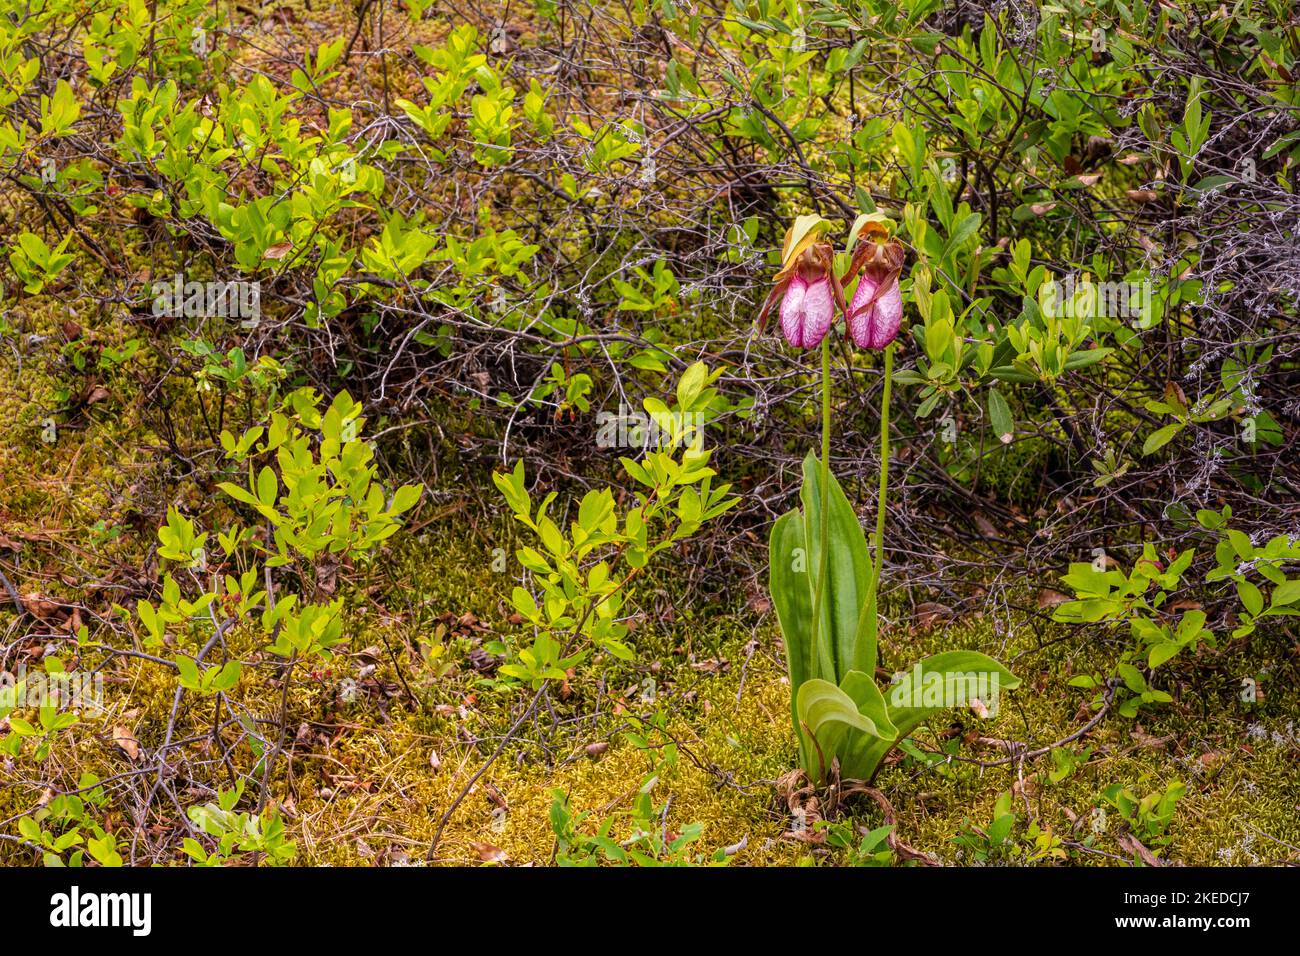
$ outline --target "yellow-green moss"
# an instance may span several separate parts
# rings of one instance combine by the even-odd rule
[[[927,771],[909,758],[883,770],[878,782],[897,810],[900,837],[948,862],[961,862],[952,838],[967,821],[986,826],[998,795],[1015,787],[1022,835],[1026,796],[1038,822],[1059,835],[1084,840],[1106,787],[1119,783],[1142,797],[1176,778],[1188,784],[1162,855],[1181,863],[1274,862],[1292,858],[1300,838],[1293,770],[1297,744],[1293,736],[1276,745],[1268,734],[1294,719],[1294,703],[1266,696],[1263,704],[1245,705],[1227,687],[1215,713],[1203,714],[1194,693],[1128,721],[1114,713],[1073,750],[1093,747],[1091,762],[1058,784],[1047,781],[1051,758],[985,770],[962,762]],[[755,634],[736,620],[728,628],[699,629],[692,642],[697,661],[727,661],[719,674],[678,661],[658,674],[669,690],[669,732],[683,747],[677,768],[656,785],[657,804],[671,796],[670,827],[696,821],[705,825],[701,847],[709,850],[744,843],[735,864],[789,864],[809,855],[807,847],[779,839],[791,822],[780,809],[773,782],[795,762],[785,678],[769,620]],[[478,737],[496,737],[521,702],[474,692],[461,675],[446,682],[465,712],[439,717],[391,713],[391,724],[343,735],[325,763],[298,758],[299,812],[305,862],[370,863],[396,854],[420,861],[442,813],[493,749],[496,739],[471,749],[456,734],[458,724]],[[583,733],[551,740],[551,765],[526,742],[512,748],[485,774],[451,820],[437,851],[438,862],[476,862],[487,848],[500,848],[513,863],[546,863],[553,849],[547,814],[553,788],[567,793],[575,810],[591,811],[596,818],[623,813],[649,768],[648,759],[617,732],[606,751],[592,758],[583,749],[616,719]],[[1062,641],[1038,653],[1037,625],[1020,621],[1002,641],[988,619],[977,618],[946,629],[892,628],[883,639],[882,658],[893,668],[944,648],[975,647],[1010,659],[1027,684],[1004,695],[998,715],[987,722],[958,712],[937,718],[916,736],[921,745],[936,750],[950,724],[988,739],[1015,738],[1040,746],[1078,730],[1089,694],[1065,684],[1082,660],[1076,641]],[[447,583],[434,591],[437,609],[467,607],[490,617],[499,582],[485,569],[478,543],[457,555],[455,536],[445,536],[426,555],[428,579]],[[1093,838],[1097,853],[1078,853],[1078,864],[1105,864],[1132,857],[1119,844],[1119,815],[1111,810],[1108,831]],[[672,627],[661,627],[641,647],[651,660],[671,661]],[[338,772],[335,760],[374,783],[373,790],[333,787],[323,774]],[[1264,639],[1226,663],[1232,671],[1257,669],[1269,652]],[[875,806],[852,804],[846,816],[858,825],[879,825]],[[494,829],[489,785],[509,804],[504,829]],[[991,761],[1003,755],[993,747],[976,744],[961,747],[960,756]],[[1261,741],[1250,737],[1250,726],[1270,728]],[[750,637],[758,638],[758,649],[746,659]],[[1073,834],[1069,814],[1083,823]]]

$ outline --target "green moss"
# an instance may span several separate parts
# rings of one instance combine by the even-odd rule
[[[379,596],[352,602],[346,646],[328,666],[301,672],[289,699],[290,752],[278,766],[274,790],[284,802],[301,863],[367,864],[422,859],[440,818],[517,716],[526,695],[494,691],[466,661],[485,641],[511,636],[502,599],[514,576],[494,570],[495,547],[511,554],[516,544],[506,524],[475,523],[456,514],[430,527],[370,569]],[[732,861],[740,865],[794,864],[804,857],[835,864],[836,855],[781,838],[792,822],[776,797],[775,780],[795,765],[787,685],[773,622],[705,599],[670,616],[651,589],[638,597],[659,619],[637,629],[638,663],[594,662],[555,697],[555,714],[526,727],[453,815],[438,848],[438,862],[472,863],[497,846],[515,863],[547,862],[553,849],[547,815],[553,789],[565,791],[576,811],[623,815],[651,764],[626,737],[627,715],[652,709],[637,696],[649,675],[681,757],[655,788],[656,803],[671,799],[668,824],[702,823],[702,850],[744,844]],[[1175,703],[1128,720],[1112,714],[1072,752],[1092,747],[1089,763],[1057,783],[1047,780],[1051,757],[991,769],[957,761],[927,769],[908,756],[886,766],[877,782],[896,808],[899,837],[949,863],[962,861],[952,838],[968,821],[985,826],[1000,793],[1015,789],[1019,839],[1029,814],[1058,836],[1084,840],[1105,788],[1118,783],[1141,796],[1177,778],[1188,785],[1161,854],[1180,863],[1203,865],[1292,860],[1300,838],[1294,770],[1298,706],[1270,684],[1270,640],[1264,635],[1226,655],[1209,652],[1168,670]],[[1071,675],[1100,668],[1117,649],[1048,629],[1030,618],[995,622],[979,615],[943,627],[924,629],[897,624],[882,636],[882,666],[896,670],[942,648],[981,648],[1009,662],[1026,684],[1003,695],[997,715],[986,721],[956,711],[937,717],[915,735],[920,747],[989,762],[1003,753],[977,739],[1015,738],[1039,747],[1079,730],[1089,694],[1066,684]],[[110,712],[91,725],[102,738],[124,718],[147,746],[164,725],[174,685],[171,676],[133,661],[110,689]],[[247,670],[238,695],[251,712],[270,718],[276,711],[280,688],[270,661]],[[449,619],[456,671],[435,679],[410,649]],[[1117,814],[1110,812],[1108,829],[1073,857],[1081,865],[1127,861]],[[126,756],[83,742],[73,766],[108,776],[129,766]],[[376,658],[353,654],[380,647],[376,669],[352,702],[339,696],[339,682]],[[844,808],[844,819],[862,827],[881,823],[875,804],[860,801]],[[1239,674],[1255,675],[1263,692],[1261,703],[1246,705],[1236,695]],[[207,707],[184,712],[178,733],[200,732],[211,717]],[[256,759],[245,743],[231,753],[237,769],[250,773]],[[492,787],[508,805],[503,829],[494,825]],[[251,638],[234,632],[229,639],[235,653],[251,651]],[[585,749],[596,740],[609,745],[593,757]],[[659,587],[672,594],[671,573]]]
[[[705,610],[637,633],[642,671],[606,670],[607,694],[599,700],[601,716],[553,733],[539,720],[489,769],[453,817],[438,847],[439,862],[475,863],[490,848],[501,848],[515,864],[550,859],[549,792],[557,788],[596,818],[624,813],[650,764],[619,730],[627,713],[647,710],[635,696],[638,674],[652,673],[681,754],[677,767],[657,782],[656,803],[671,797],[669,826],[702,822],[704,849],[742,844],[734,864],[790,864],[810,855],[833,864],[835,856],[780,838],[792,823],[776,798],[775,782],[796,760],[788,713],[788,688],[770,619],[755,630],[751,617]],[[1058,836],[1092,843],[1072,856],[1078,864],[1114,864],[1132,857],[1117,841],[1124,830],[1112,808],[1106,832],[1092,836],[1091,821],[1106,788],[1117,783],[1142,796],[1177,778],[1188,785],[1161,854],[1180,863],[1275,862],[1291,858],[1300,837],[1291,764],[1298,744],[1285,726],[1296,717],[1295,704],[1267,694],[1254,710],[1237,699],[1230,681],[1220,691],[1178,689],[1175,704],[1143,713],[1137,722],[1111,715],[1071,751],[1093,748],[1089,762],[1057,784],[1047,779],[1051,757],[1030,761],[1020,774],[1013,765],[985,769],[960,761],[927,769],[909,757],[888,765],[877,781],[897,809],[899,837],[949,863],[962,861],[952,838],[968,821],[985,826],[999,795],[1014,788],[1021,840],[1029,814]],[[525,698],[483,692],[462,674],[442,683],[442,716],[390,712],[389,725],[343,736],[325,764],[299,759],[299,808],[308,862],[361,863],[397,853],[421,860],[441,815],[490,753]],[[1075,640],[1049,642],[1040,625],[1025,619],[999,631],[988,618],[976,617],[944,629],[893,628],[883,637],[882,658],[892,668],[946,648],[974,647],[1010,660],[1026,686],[1003,696],[998,714],[988,721],[955,711],[935,719],[915,736],[920,747],[993,761],[1003,752],[973,739],[1015,738],[1039,747],[1079,730],[1089,694],[1066,685],[1070,675],[1096,665]],[[490,622],[501,586],[483,557],[485,544],[473,534],[436,536],[437,546],[404,555],[400,567],[417,569],[411,585],[440,614],[466,607]],[[1264,639],[1232,655],[1194,663],[1229,673],[1257,671],[1269,657]],[[561,721],[596,710],[595,673],[571,683],[582,706],[556,701]],[[879,811],[869,802],[847,806],[844,818],[863,827],[880,824]],[[336,785],[337,762],[375,783],[373,788]],[[503,829],[493,826],[491,788],[508,803]],[[585,745],[608,738],[609,748],[592,758]],[[1257,740],[1248,729],[1255,724],[1270,730]],[[483,740],[478,747],[465,745],[467,734]]]
[[[1176,701],[1127,720],[1112,713],[1070,752],[1092,751],[1085,765],[1054,783],[1050,755],[1016,765],[978,766],[1004,756],[995,741],[1012,738],[1038,748],[1077,733],[1088,716],[1089,693],[1068,685],[1076,673],[1108,672],[1121,648],[1016,613],[1000,621],[978,614],[938,628],[891,627],[883,634],[881,665],[895,670],[945,648],[975,648],[1005,660],[1024,680],[989,721],[956,711],[936,717],[916,733],[917,746],[955,758],[929,766],[909,756],[890,761],[876,781],[896,808],[898,837],[948,863],[963,860],[951,838],[969,823],[987,825],[999,795],[1014,790],[1020,840],[1030,817],[1060,837],[1092,841],[1071,858],[1080,865],[1127,862],[1117,813],[1094,835],[1092,816],[1111,785],[1145,795],[1178,778],[1188,786],[1160,853],[1175,862],[1198,865],[1295,861],[1300,838],[1296,768],[1300,703],[1283,689],[1275,639],[1263,634],[1228,651],[1178,660],[1158,673]],[[465,474],[452,435],[491,433],[486,417],[435,404],[440,437],[429,439],[448,476],[414,535],[398,538],[368,566],[342,569],[340,587],[348,602],[347,641],[330,662],[300,666],[286,700],[289,746],[271,781],[304,863],[365,864],[422,859],[442,817],[519,716],[530,695],[492,685],[484,644],[516,638],[503,598],[518,580],[513,523],[485,513],[468,489],[490,488],[485,473]],[[834,854],[781,838],[792,822],[777,796],[776,780],[795,766],[788,693],[774,617],[753,612],[738,581],[710,580],[688,590],[669,554],[636,594],[635,663],[600,658],[583,663],[479,780],[449,822],[436,851],[439,863],[473,863],[498,846],[513,863],[546,863],[553,849],[547,813],[555,788],[595,818],[624,814],[652,764],[627,735],[631,716],[658,709],[681,755],[653,789],[671,827],[701,822],[703,850],[736,845],[738,866],[842,861]],[[107,310],[70,316],[60,290],[22,299],[5,313],[23,359],[0,347],[0,414],[13,425],[0,438],[0,527],[24,544],[22,588],[83,601],[100,613],[119,595],[145,590],[156,520],[169,504],[179,503],[211,531],[229,518],[206,484],[215,450],[192,383],[181,373],[153,391],[181,330],[150,329]],[[138,768],[111,740],[125,726],[148,751],[161,743],[176,686],[172,672],[138,660],[118,660],[107,668],[107,711],[84,719],[38,767],[29,749],[2,772],[0,818],[43,800],[43,778],[71,787],[84,770],[107,778]],[[1049,438],[1031,437],[991,450],[957,477],[1011,502],[1031,500],[1058,447]],[[230,653],[251,659],[236,693],[242,711],[271,725],[281,707],[280,660],[258,653],[259,636],[237,630],[228,635]],[[238,728],[222,731],[230,762],[221,762],[207,743],[186,748],[182,756],[213,772],[204,785],[227,785],[231,774],[255,778],[258,758]],[[88,355],[136,336],[149,342],[127,367],[86,372],[75,368],[62,324],[73,317]],[[422,102],[421,71],[408,57],[370,57],[371,82]],[[660,322],[665,341],[707,338],[730,319],[689,308]],[[289,4],[317,41],[352,33],[351,12]],[[386,24],[386,47],[438,42],[446,25],[400,17]],[[412,470],[424,452],[404,428],[382,442],[393,468]],[[174,735],[200,740],[212,724],[212,707],[186,699]],[[282,70],[276,45],[243,45],[243,65]],[[444,627],[448,673],[435,674],[420,650]],[[879,808],[860,800],[839,811],[854,826],[879,825]],[[1259,680],[1264,699],[1247,706],[1236,692],[1245,675]],[[356,78],[331,89],[339,102],[370,97]],[[126,790],[103,822],[125,834]],[[515,183],[494,198],[526,207],[529,188]],[[103,285],[92,260],[77,263],[82,286]],[[109,394],[85,408],[74,401],[93,381]],[[30,852],[4,841],[0,859],[29,861]],[[41,423],[50,416],[59,424],[56,443],[41,441]],[[203,803],[211,794],[198,785],[183,798]],[[501,800],[509,809],[500,828],[492,815]],[[0,628],[14,623],[8,606],[0,607]],[[590,253],[575,240],[567,251],[577,259]],[[173,264],[154,261],[155,274],[171,274]],[[180,828],[169,806],[159,818]]]

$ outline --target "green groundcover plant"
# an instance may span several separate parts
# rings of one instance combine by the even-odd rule
[[[867,781],[874,777],[885,755],[932,712],[966,703],[1018,686],[1020,680],[992,658],[974,651],[949,651],[923,659],[893,684],[886,696],[875,682],[879,625],[877,597],[883,562],[889,450],[889,401],[892,370],[892,345],[902,322],[902,301],[899,283],[904,251],[881,214],[861,215],[851,229],[846,252],[850,267],[842,278],[835,276],[835,249],[820,237],[831,224],[817,216],[800,216],[787,234],[775,287],[760,315],[760,325],[779,298],[782,332],[794,347],[822,347],[822,445],[820,461],[811,451],[804,461],[800,505],[775,521],[769,539],[770,589],[784,639],[791,689],[791,714],[804,773],[817,782],[835,775]],[[829,333],[838,308],[844,311],[847,331],[859,347],[884,352],[879,488],[874,563],[856,513],[830,469],[831,417]],[[843,287],[856,278],[858,283],[847,305]]]

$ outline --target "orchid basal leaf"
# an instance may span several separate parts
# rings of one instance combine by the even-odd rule
[[[838,684],[850,669],[872,674],[877,663],[875,640],[860,640],[859,621],[872,574],[872,564],[866,538],[856,514],[835,477],[832,473],[829,480],[829,587],[823,604],[819,648],[814,649],[816,660],[830,662],[830,669],[822,668],[816,675]],[[807,562],[810,589],[816,586],[816,575],[821,572],[820,494],[820,471],[816,457],[810,452],[803,464],[804,480],[801,496],[803,504],[805,539],[808,543]]]
[[[801,726],[816,742],[815,752],[819,751],[826,766],[842,749],[846,739],[860,733],[878,739],[895,729],[887,724],[888,729],[879,727],[870,717],[862,713],[857,704],[846,692],[828,681],[814,679],[804,683],[797,692],[797,708]],[[893,734],[887,738],[892,741]]]
[[[960,702],[949,699],[934,706],[927,705],[926,684],[941,682],[946,690],[959,676],[975,675],[977,685],[981,674],[992,692],[992,699],[981,701],[986,705],[998,706],[997,694],[1020,686],[1021,680],[997,661],[979,652],[960,650],[940,653],[919,661],[896,683],[885,690],[884,697],[889,720],[896,727],[899,739],[904,738],[932,714],[969,703],[970,689],[967,685],[965,699]],[[855,755],[854,768],[863,779],[869,779],[894,743],[874,740],[868,742],[863,752]],[[845,761],[845,776],[849,775],[849,761]],[[922,677],[918,686],[918,673]]]
[[[815,666],[811,644],[812,596],[807,569],[807,554],[802,516],[795,508],[782,516],[773,524],[769,541],[769,590],[776,610],[785,648],[785,654],[791,688],[798,688],[813,675]],[[795,698],[791,693],[791,717],[796,736],[801,746],[801,763],[803,759],[804,736],[800,728]]]

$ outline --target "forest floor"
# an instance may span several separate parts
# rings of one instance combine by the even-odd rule
[[[706,591],[669,557],[655,589],[641,592],[634,667],[587,671],[560,687],[475,779],[527,705],[531,694],[498,683],[486,644],[508,633],[510,575],[495,570],[496,548],[514,549],[507,522],[457,498],[465,483],[450,448],[445,488],[432,488],[409,533],[399,534],[367,568],[341,569],[329,586],[347,601],[347,637],[332,662],[285,697],[289,744],[271,785],[302,864],[370,865],[424,862],[445,813],[462,794],[431,856],[438,863],[546,864],[555,857],[552,810],[561,794],[589,832],[612,815],[614,837],[627,838],[637,793],[649,791],[665,832],[703,826],[690,852],[704,859],[725,846],[734,865],[850,862],[844,849],[801,836],[778,783],[797,763],[787,681],[774,612],[745,567],[764,567],[762,548],[719,554]],[[1109,712],[1090,732],[1034,760],[1005,762],[1007,740],[1038,748],[1076,735],[1091,718],[1093,692],[1069,685],[1071,677],[1109,668],[1118,649],[1046,620],[1036,593],[1016,595],[1023,605],[949,619],[915,612],[894,583],[881,640],[881,665],[901,671],[926,654],[957,648],[982,650],[1006,662],[1023,680],[986,720],[957,711],[923,725],[911,750],[888,763],[875,783],[895,809],[897,838],[940,862],[1127,864],[1148,854],[1181,866],[1300,862],[1300,709],[1294,640],[1275,631],[1202,652],[1197,686],[1172,686],[1173,703],[1144,708],[1134,720]],[[76,665],[76,628],[109,629],[115,603],[131,604],[157,584],[155,531],[170,505],[202,519],[212,496],[203,468],[221,455],[190,394],[160,385],[176,342],[143,331],[124,315],[82,314],[50,293],[6,305],[7,343],[0,356],[0,569],[24,598],[26,615],[0,594],[0,664],[9,669],[56,654]],[[105,713],[85,716],[74,748],[55,751],[36,768],[30,755],[3,759],[0,818],[11,818],[47,798],[34,780],[120,774],[161,742],[175,679],[144,661],[119,658],[105,669]],[[1137,802],[1176,783],[1187,787],[1167,824],[1145,817],[1125,823],[1107,792],[1120,787]],[[281,690],[268,669],[240,687],[249,708],[270,716],[279,707]],[[121,346],[132,337],[149,340],[131,362],[75,370],[74,355]],[[834,817],[841,828],[880,826],[880,808],[859,796]],[[1000,798],[1009,793],[1014,822],[1007,843],[982,848]],[[0,842],[0,863],[37,862],[34,854],[14,842]],[[207,713],[184,712],[177,733],[203,726]],[[1241,700],[1241,679],[1259,683],[1255,703]],[[232,757],[246,774],[256,758],[245,748]],[[119,807],[108,818],[129,831],[130,821]],[[657,730],[644,729],[649,714],[662,715]],[[973,594],[979,580],[952,584]]]
[[[503,519],[473,514],[472,506],[431,506],[367,568],[340,574],[336,586],[349,604],[348,640],[330,665],[289,696],[287,726],[294,739],[273,786],[304,865],[422,862],[445,810],[465,791],[433,854],[438,862],[547,863],[556,848],[548,818],[558,790],[590,830],[612,815],[615,835],[629,832],[628,809],[646,780],[667,831],[695,822],[704,828],[691,853],[730,847],[735,865],[845,860],[842,850],[799,839],[776,782],[796,764],[787,683],[774,613],[733,556],[720,555],[708,588],[676,603],[672,557],[657,590],[642,594],[635,668],[585,674],[560,688],[471,788],[470,782],[522,710],[529,692],[501,688],[484,645],[510,630],[504,598],[514,579],[496,570],[495,549],[515,546]],[[1148,831],[1144,847],[1169,862],[1191,865],[1295,862],[1300,844],[1300,794],[1296,790],[1300,711],[1295,696],[1272,691],[1293,679],[1266,664],[1287,657],[1283,636],[1263,634],[1218,650],[1199,690],[1173,687],[1174,703],[1142,710],[1135,720],[1110,713],[1086,736],[1022,765],[979,766],[1006,757],[1002,739],[1039,747],[1076,734],[1090,717],[1091,692],[1067,684],[1071,676],[1099,669],[1112,649],[1028,612],[1004,610],[949,621],[887,605],[881,664],[890,671],[942,649],[977,648],[1008,662],[1025,684],[1002,695],[996,715],[984,721],[967,712],[932,721],[916,738],[917,749],[888,764],[876,782],[896,810],[898,838],[942,862],[1048,861],[1066,853],[1078,864],[1128,863],[1136,856],[1106,790],[1117,785],[1139,800],[1177,781],[1187,786],[1167,828]],[[174,445],[136,379],[159,366],[146,348],[133,366],[96,376],[107,395],[78,407],[50,442],[42,424],[53,404],[78,402],[66,394],[67,312],[29,302],[8,313],[22,349],[0,355],[0,393],[8,426],[0,435],[0,565],[32,611],[21,620],[7,602],[0,610],[6,666],[36,662],[44,653],[75,654],[74,624],[104,627],[112,606],[153,576],[153,530],[170,503],[202,514],[206,493],[186,465],[212,453],[213,443],[196,433]],[[67,778],[87,769],[106,777],[130,767],[132,757],[114,742],[125,726],[144,749],[157,744],[171,699],[171,682],[145,662],[121,659],[106,670],[106,713],[90,717],[76,749],[52,755]],[[953,837],[988,830],[998,798],[1009,792],[1016,820],[1009,843],[988,852]],[[42,798],[11,760],[3,809],[7,816]],[[860,797],[842,810],[840,823],[874,828],[882,819],[874,803]],[[1260,680],[1257,703],[1242,702],[1238,683],[1213,674],[1252,674]],[[631,740],[629,717],[663,714],[661,731]],[[278,686],[249,687],[250,705],[275,710]],[[102,347],[125,335],[106,325],[89,333]],[[676,763],[658,763],[669,741],[676,743]]]

